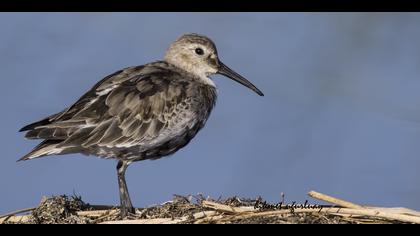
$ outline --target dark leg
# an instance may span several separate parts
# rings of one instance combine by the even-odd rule
[[[135,210],[132,205],[127,187],[127,185],[125,179],[125,172],[129,164],[128,162],[123,161],[119,161],[117,165],[117,169],[119,188],[120,195],[121,211],[121,215],[124,219],[128,214],[129,213],[135,213]]]

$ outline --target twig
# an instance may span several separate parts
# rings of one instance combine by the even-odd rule
[[[112,210],[108,212],[108,213],[101,216],[94,220],[93,221],[92,223],[95,224],[110,217],[114,216],[120,213],[120,211],[118,210]]]
[[[218,203],[211,201],[203,200],[202,202],[202,206],[210,208],[218,211],[230,213],[236,213],[253,212],[257,210],[253,208],[255,207],[234,207],[227,205]]]
[[[79,211],[75,213],[79,216],[94,217],[101,217],[105,215],[111,215],[117,212],[119,212],[119,210],[115,209],[110,209],[108,210],[103,210],[85,211]]]
[[[189,217],[187,216],[183,216],[185,217],[171,218],[164,218],[144,219],[128,220],[108,221],[100,223],[101,224],[177,224],[182,223],[189,222]],[[217,213],[214,211],[205,211],[203,212],[199,212],[192,215],[193,220],[198,220],[209,217],[215,216]]]
[[[211,215],[213,216],[209,216],[198,220],[192,223],[195,224],[200,224],[212,222],[217,221],[223,220],[222,219],[226,216],[222,215]]]
[[[3,224],[7,222],[15,223],[28,222],[30,216],[29,215],[15,216],[12,215],[4,218],[0,218],[0,224]]]
[[[19,210],[5,214],[0,216],[0,219],[5,218],[16,215],[22,213],[29,212],[27,211],[32,211],[36,209],[36,207],[30,207],[32,208],[28,208]]]
[[[237,207],[233,207],[223,204],[207,201],[202,202],[203,206],[211,208],[222,212],[234,214],[239,214],[232,217],[227,217],[227,220],[231,220],[259,216],[281,215],[297,213],[324,212],[322,213],[334,214],[366,216],[375,217],[386,219],[412,223],[420,223],[420,218],[415,211],[410,210],[408,213],[403,213],[400,208],[398,213],[384,210],[384,208],[366,208],[346,201],[315,192],[310,192],[310,196],[316,196],[317,199],[324,200],[337,205],[342,206],[352,207],[354,208],[328,207],[313,209],[301,209],[297,208],[292,210],[288,209],[279,210],[262,212],[256,212],[248,207],[247,208]]]
[[[111,221],[106,221],[99,224],[175,224],[180,223],[186,220],[186,218],[179,218],[175,219],[169,218],[157,218],[153,219],[148,219],[130,220]]]
[[[110,210],[118,208],[117,206],[105,205],[87,205],[87,209],[89,209],[93,211],[94,210]]]
[[[308,213],[313,212],[333,214],[337,214],[337,213],[341,214],[352,215],[365,216],[376,217],[390,220],[394,220],[404,222],[420,224],[420,217],[414,216],[384,212],[379,211],[374,209],[352,209],[332,207],[331,208],[315,209],[295,209],[293,212],[289,210],[281,210],[262,212],[253,212],[246,214],[246,213],[241,215],[235,216],[228,220],[232,220],[252,217],[259,216],[283,215],[301,213]]]
[[[366,216],[383,218],[384,219],[395,220],[403,222],[413,223],[420,224],[420,217],[416,216],[412,216],[403,214],[399,214],[387,212],[379,211],[381,210],[371,209],[349,209],[343,208],[337,211],[339,213],[343,213],[353,215],[361,215]]]
[[[193,214],[193,218],[196,220],[201,219],[206,217],[210,217],[215,215],[218,213],[215,211],[202,211],[204,212],[200,212]]]
[[[406,208],[394,207],[396,208],[391,208],[373,207],[365,207],[368,209],[374,209],[379,211],[391,213],[398,214],[402,214],[414,216],[420,217],[420,212],[416,211]]]
[[[327,202],[339,206],[352,209],[363,209],[364,207],[360,205],[356,204],[340,199],[324,194],[315,191],[311,191],[307,194],[313,198]]]

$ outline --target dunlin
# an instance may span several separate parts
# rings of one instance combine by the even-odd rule
[[[116,72],[104,78],[72,105],[58,113],[24,127],[19,131],[27,131],[26,138],[33,139],[42,139],[42,142],[20,160],[28,160],[45,156],[77,153],[115,159],[118,161],[117,168],[122,217],[134,212],[125,179],[125,171],[132,162],[150,159],[157,159],[172,154],[189,143],[190,141],[205,124],[215,104],[217,95],[215,83],[208,77],[214,74],[222,74],[255,91],[258,95],[263,96],[262,92],[246,79],[229,68],[220,61],[215,45],[209,38],[198,34],[184,34],[170,45],[163,60],[139,66],[129,67]]]

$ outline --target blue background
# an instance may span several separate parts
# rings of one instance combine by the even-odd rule
[[[24,125],[59,111],[77,99],[100,79],[121,68],[162,59],[167,46],[182,33],[195,32],[207,35],[216,42],[221,60],[253,82],[265,93],[266,97],[259,97],[251,91],[221,76],[213,76],[219,91],[218,102],[206,126],[188,146],[169,158],[135,163],[128,169],[127,180],[133,202],[138,208],[170,200],[173,194],[205,194],[215,198],[236,195],[253,198],[259,195],[272,202],[278,202],[283,191],[286,195],[286,201],[305,201],[307,191],[315,190],[362,204],[386,206],[401,206],[420,210],[420,77],[420,14],[414,13],[205,13],[0,13],[0,64],[1,100],[0,146],[2,153],[0,160],[0,213],[37,205],[42,196],[78,193],[86,201],[92,204],[119,204],[115,167],[115,161],[77,155],[58,156],[17,163],[16,160],[33,148],[38,142],[23,139],[24,134],[16,132]]]

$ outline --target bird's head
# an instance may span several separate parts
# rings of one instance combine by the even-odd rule
[[[226,76],[231,79],[234,80],[251,89],[259,95],[263,97],[263,93],[259,89],[246,79],[221,62],[218,56],[216,47],[212,40],[205,36],[197,34],[184,34],[171,44],[166,53],[165,57],[165,61],[197,76],[198,77],[208,79],[206,78],[214,74],[220,74]]]

